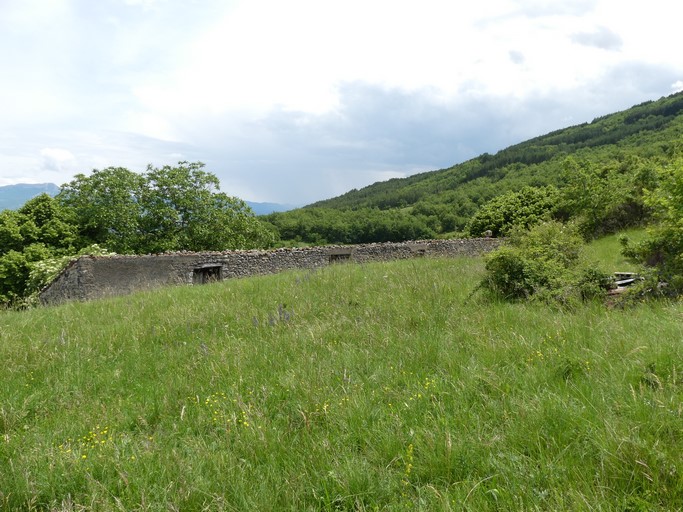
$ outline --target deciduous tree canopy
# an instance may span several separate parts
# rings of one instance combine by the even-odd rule
[[[148,167],[146,173],[138,174],[123,168],[108,168],[86,176],[81,174],[63,187],[57,198],[60,203],[73,211],[82,236],[115,252],[128,253],[150,253],[180,250],[198,251],[264,247],[272,244],[272,235],[255,217],[244,201],[219,191],[219,181],[216,176],[204,170],[204,164],[181,162],[176,166]]]

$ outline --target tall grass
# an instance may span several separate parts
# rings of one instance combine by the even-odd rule
[[[338,265],[314,272],[295,272],[194,287],[170,288],[111,300],[0,314],[0,356],[6,365],[0,376],[0,510],[674,510],[683,508],[683,394],[681,390],[683,307],[678,303],[645,304],[630,310],[611,310],[596,302],[568,312],[527,304],[488,304],[471,295],[483,267],[478,259],[425,259],[368,265]]]
[[[586,255],[592,260],[601,264],[603,270],[610,272],[638,272],[639,266],[622,255],[622,246],[620,240],[623,236],[632,243],[636,243],[641,241],[647,236],[647,232],[646,228],[632,228],[615,234],[611,234],[591,242],[586,248]]]

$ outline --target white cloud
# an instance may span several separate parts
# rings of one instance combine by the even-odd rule
[[[595,8],[598,3],[598,0],[515,0],[512,2],[516,7],[515,14],[522,14],[531,18],[553,16],[578,16],[587,14]]]
[[[131,6],[140,6],[147,9],[157,6],[165,0],[124,0],[124,3]]]
[[[64,169],[66,165],[74,161],[75,159],[74,155],[68,150],[60,148],[43,148],[40,152],[40,154],[43,158],[43,168],[52,171],[60,171]]]

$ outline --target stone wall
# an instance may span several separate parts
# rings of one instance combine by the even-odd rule
[[[359,262],[383,261],[428,256],[450,257],[455,256],[473,256],[485,253],[500,245],[501,239],[481,238],[454,240],[431,240],[411,242],[317,247],[286,249],[193,253],[185,252],[138,256],[111,256],[101,257],[85,256],[75,260],[50,284],[40,294],[41,303],[48,305],[77,300],[88,300],[126,294],[141,290],[180,284],[199,284],[211,281],[265,274],[270,274],[292,269],[313,269],[340,262]]]

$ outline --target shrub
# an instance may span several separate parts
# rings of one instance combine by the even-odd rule
[[[559,197],[559,191],[553,186],[538,188],[526,186],[519,191],[505,193],[494,198],[480,208],[467,225],[466,232],[471,236],[480,236],[487,231],[491,231],[494,236],[504,236],[514,227],[528,228],[543,221],[549,220],[551,215],[557,204]]]
[[[576,228],[551,221],[536,226],[528,230],[518,228],[511,230],[509,245],[500,248],[489,255],[486,260],[486,272],[480,286],[495,296],[510,300],[528,299],[532,297],[551,302],[569,303],[576,300],[583,300],[604,295],[611,286],[613,281],[609,275],[593,267],[582,255],[583,241]]]
[[[650,229],[648,238],[637,244],[631,245],[624,241],[623,253],[629,257],[652,268],[651,282],[643,285],[641,290],[650,290],[650,295],[666,295],[670,296],[679,295],[683,292],[683,158],[678,158],[674,163],[660,171],[660,187],[646,194],[645,201],[648,206],[653,209],[657,224]],[[666,283],[664,287],[660,285]]]

